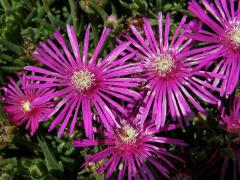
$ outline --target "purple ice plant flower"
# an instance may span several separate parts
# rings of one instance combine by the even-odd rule
[[[238,137],[232,140],[231,139],[230,145],[234,155],[233,170],[233,179],[236,180],[240,177],[240,97],[238,96],[236,96],[234,100],[229,113],[228,114],[224,108],[221,116],[221,120],[220,120],[222,124],[226,125],[226,128],[227,132],[231,133],[235,133],[237,136]],[[221,180],[222,180],[225,178],[227,169],[230,165],[229,165],[231,161],[230,157],[224,156],[223,164],[221,170]]]
[[[94,140],[84,139],[77,140],[73,142],[73,146],[78,147],[87,147],[101,145],[106,146],[103,150],[87,157],[83,166],[87,166],[95,164],[98,166],[97,173],[104,173],[105,179],[109,179],[115,171],[118,172],[118,179],[121,180],[126,176],[130,179],[154,179],[152,168],[162,174],[157,177],[164,177],[169,178],[170,169],[175,169],[172,160],[182,161],[182,159],[167,150],[166,145],[173,145],[186,146],[186,144],[181,140],[158,135],[159,130],[156,128],[154,123],[146,121],[143,124],[138,118],[132,119],[130,115],[126,120],[126,118],[120,121],[121,123],[119,127],[114,126],[110,129],[103,131],[96,129],[99,134],[99,138]],[[159,131],[166,131],[175,129],[177,125],[168,125]],[[147,165],[152,164],[151,168]]]
[[[211,47],[194,49],[192,48],[193,44],[192,40],[184,36],[189,33],[195,24],[193,21],[186,25],[186,16],[184,16],[173,34],[172,38],[170,38],[170,13],[166,15],[165,27],[163,27],[163,18],[162,13],[159,13],[158,18],[158,35],[155,35],[148,19],[144,17],[143,32],[140,33],[133,25],[130,26],[133,36],[122,34],[123,37],[132,43],[132,46],[128,47],[128,51],[136,53],[139,62],[143,64],[144,68],[143,77],[147,79],[148,82],[146,86],[148,91],[142,104],[145,104],[145,108],[141,110],[144,115],[143,120],[151,111],[152,117],[155,121],[157,128],[164,126],[167,114],[169,111],[173,120],[178,120],[182,125],[182,118],[188,126],[189,122],[188,117],[193,115],[192,108],[196,108],[199,112],[205,113],[205,109],[201,105],[197,98],[201,100],[214,105],[218,103],[218,99],[208,90],[220,90],[206,81],[207,78],[217,77],[222,79],[222,76],[216,73],[208,72],[202,70],[202,65],[204,62],[208,62],[215,58],[216,54],[212,54]]]
[[[132,102],[142,97],[131,88],[137,88],[142,79],[131,77],[136,73],[142,72],[142,70],[138,63],[130,63],[125,62],[135,56],[133,52],[122,57],[118,57],[127,47],[130,43],[125,43],[118,46],[103,58],[98,57],[111,29],[105,28],[95,49],[90,57],[89,47],[90,31],[90,24],[86,29],[83,45],[83,54],[81,55],[75,31],[73,27],[67,24],[67,32],[71,47],[70,51],[67,45],[59,31],[54,31],[54,37],[60,46],[58,47],[50,38],[46,43],[40,42],[40,47],[37,47],[33,57],[46,66],[44,68],[40,67],[28,66],[23,69],[34,72],[37,74],[28,76],[29,79],[39,81],[39,83],[28,86],[28,88],[42,88],[57,87],[56,91],[46,96],[38,98],[32,102],[34,105],[44,103],[56,97],[61,98],[61,101],[56,105],[55,110],[49,117],[59,112],[55,119],[52,122],[49,128],[49,131],[53,130],[59,124],[58,136],[61,137],[67,126],[69,125],[69,131],[72,135],[75,126],[78,121],[78,113],[81,112],[83,117],[83,127],[88,138],[93,138],[93,128],[92,121],[93,113],[97,111],[97,114],[101,117],[101,121],[107,129],[116,122],[111,111],[116,110],[124,114],[126,112],[116,100],[119,99],[126,102]]]
[[[202,22],[207,26],[207,29],[204,28],[197,31],[191,36],[194,39],[202,42],[209,43],[206,47],[212,47],[215,54],[220,56],[210,63],[206,64],[208,66],[216,62],[219,62],[214,68],[213,72],[217,72],[226,76],[226,77],[222,82],[220,78],[215,78],[213,85],[221,87],[221,95],[225,95],[227,97],[232,94],[238,82],[240,71],[240,1],[230,0],[215,0],[211,2],[206,0],[202,0],[202,4],[204,5],[205,9],[204,9],[194,0],[192,0],[189,4],[188,10],[193,13]]]
[[[221,123],[225,125],[226,125],[227,131],[231,133],[236,133],[240,138],[240,96],[236,96],[234,100],[233,104],[230,110],[229,114],[227,114],[225,109],[223,109],[221,117]]]
[[[26,75],[24,73],[21,75],[19,75],[19,79],[20,83],[18,83],[11,78],[8,78],[10,82],[6,85],[7,86],[2,88],[4,92],[3,96],[2,97],[4,105],[4,110],[7,114],[9,117],[11,123],[17,126],[22,126],[20,125],[26,124],[26,129],[28,129],[29,130],[31,135],[35,135],[34,134],[37,130],[39,126],[39,123],[45,120],[47,120],[45,117],[50,114],[53,110],[54,106],[53,102],[38,103],[32,104],[32,102],[36,99],[50,94],[54,92],[55,91],[48,88],[42,89],[29,89],[25,87],[33,82],[27,79],[26,80]]]

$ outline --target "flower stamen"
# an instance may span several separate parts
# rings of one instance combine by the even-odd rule
[[[156,59],[156,65],[155,63],[156,70],[159,74],[159,75],[164,77],[169,73],[172,71],[175,66],[174,61],[171,55],[167,54],[162,54],[164,55],[159,55]]]
[[[82,92],[90,88],[93,84],[95,80],[94,74],[90,72],[87,70],[80,70],[82,71],[78,71],[74,72],[71,78],[71,82],[73,86],[77,91]]]
[[[118,132],[118,134],[121,140],[122,141],[126,143],[135,143],[136,141],[136,137],[137,139],[138,134],[137,130],[132,127],[128,125],[125,125],[125,126],[121,128]]]
[[[29,101],[25,101],[22,105],[23,111],[25,112],[27,112],[31,111],[30,104],[30,102]]]
[[[240,47],[240,26],[236,26],[230,31],[229,36],[230,34],[230,39],[233,44],[238,47]]]

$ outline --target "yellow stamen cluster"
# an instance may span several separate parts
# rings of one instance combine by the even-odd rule
[[[138,134],[137,130],[132,127],[128,125],[125,125],[123,128],[118,131],[119,136],[123,142],[129,143],[133,143],[136,142],[136,137],[137,139]]]
[[[29,101],[25,101],[22,105],[23,111],[25,112],[27,112],[31,111],[30,104],[30,102]]]
[[[82,71],[78,71],[74,72],[71,78],[71,82],[73,86],[77,91],[82,92],[90,88],[93,84],[95,80],[94,76],[95,75],[90,72],[86,70],[80,70]]]
[[[240,47],[240,26],[237,26],[233,28],[230,32],[230,40],[232,41],[235,46]]]
[[[162,54],[164,55],[160,55],[156,58],[156,62],[155,66],[157,71],[161,76],[165,76],[172,71],[172,70],[175,66],[174,61],[171,55],[167,54]]]

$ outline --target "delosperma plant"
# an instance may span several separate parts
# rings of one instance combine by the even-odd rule
[[[87,173],[93,174],[95,178],[114,179],[188,179],[201,179],[205,173],[206,177],[240,179],[240,102],[238,85],[240,70],[240,0],[191,0],[183,3],[186,10],[178,11],[173,10],[177,2],[170,2],[173,7],[166,8],[169,2],[157,0],[155,9],[152,1],[136,0],[129,2],[112,2],[110,7],[107,2],[81,1],[77,3],[73,0],[68,0],[71,13],[64,23],[55,13],[56,17],[48,11],[47,15],[54,28],[48,29],[49,34],[39,33],[35,41],[27,45],[26,55],[31,61],[23,64],[17,73],[8,78],[1,86],[1,100],[7,123],[20,127],[24,125],[30,134],[25,140],[16,142],[15,146],[4,147],[7,153],[0,154],[0,168],[2,157],[11,157],[19,147],[32,147],[29,157],[40,156],[32,161],[23,157],[19,163],[15,158],[10,161],[25,167],[25,175],[21,176],[24,167],[17,171],[6,171],[21,177],[42,177],[46,179],[55,179],[56,172],[61,172],[63,178],[77,179],[92,177],[82,174]],[[0,37],[0,52],[5,52],[2,44],[20,52],[14,44],[6,40],[9,36],[3,33]],[[0,1],[6,14],[15,11],[7,8],[15,4],[4,0]],[[78,176],[67,176],[76,161],[81,170],[77,170]],[[118,4],[130,10],[117,19]],[[80,24],[77,12],[78,7],[89,16],[86,21],[82,15]],[[103,20],[98,27],[94,15],[96,11]],[[48,1],[43,1],[44,11],[50,10]],[[41,12],[36,10],[40,15],[31,21],[36,23],[41,21]],[[5,135],[1,135],[0,143],[6,141]],[[40,155],[39,149],[43,150],[44,164]],[[10,58],[5,54],[0,54],[0,58]],[[205,166],[197,173],[199,164]],[[27,24],[33,13],[23,23]],[[49,151],[49,146],[55,147],[54,151]],[[27,32],[36,32],[31,27]],[[20,145],[28,140],[27,146]],[[56,160],[53,154],[62,160]],[[209,173],[212,167],[217,169]],[[221,161],[221,166],[214,166]],[[108,7],[112,9],[110,16]],[[141,11],[146,12],[141,17]],[[42,29],[47,31],[42,23]],[[20,128],[20,134],[25,131]],[[188,172],[185,178],[183,172]],[[2,132],[9,132],[3,128]],[[5,177],[4,172],[0,178]],[[81,160],[77,160],[81,155]],[[128,17],[129,12],[132,16]]]

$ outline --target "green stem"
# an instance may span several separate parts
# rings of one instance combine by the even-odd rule
[[[93,3],[89,2],[90,7],[92,8],[97,12],[98,12],[102,19],[103,19],[104,23],[105,25],[107,20],[107,19],[109,15],[108,15],[104,9],[99,6],[98,6]]]
[[[98,35],[97,27],[93,26],[93,36],[94,34],[93,38],[95,47],[97,46],[98,40],[99,40]]]
[[[76,2],[73,0],[68,0],[69,2],[70,7],[71,11],[72,21],[73,21],[73,25],[76,31],[77,31],[78,23],[77,8]]]

